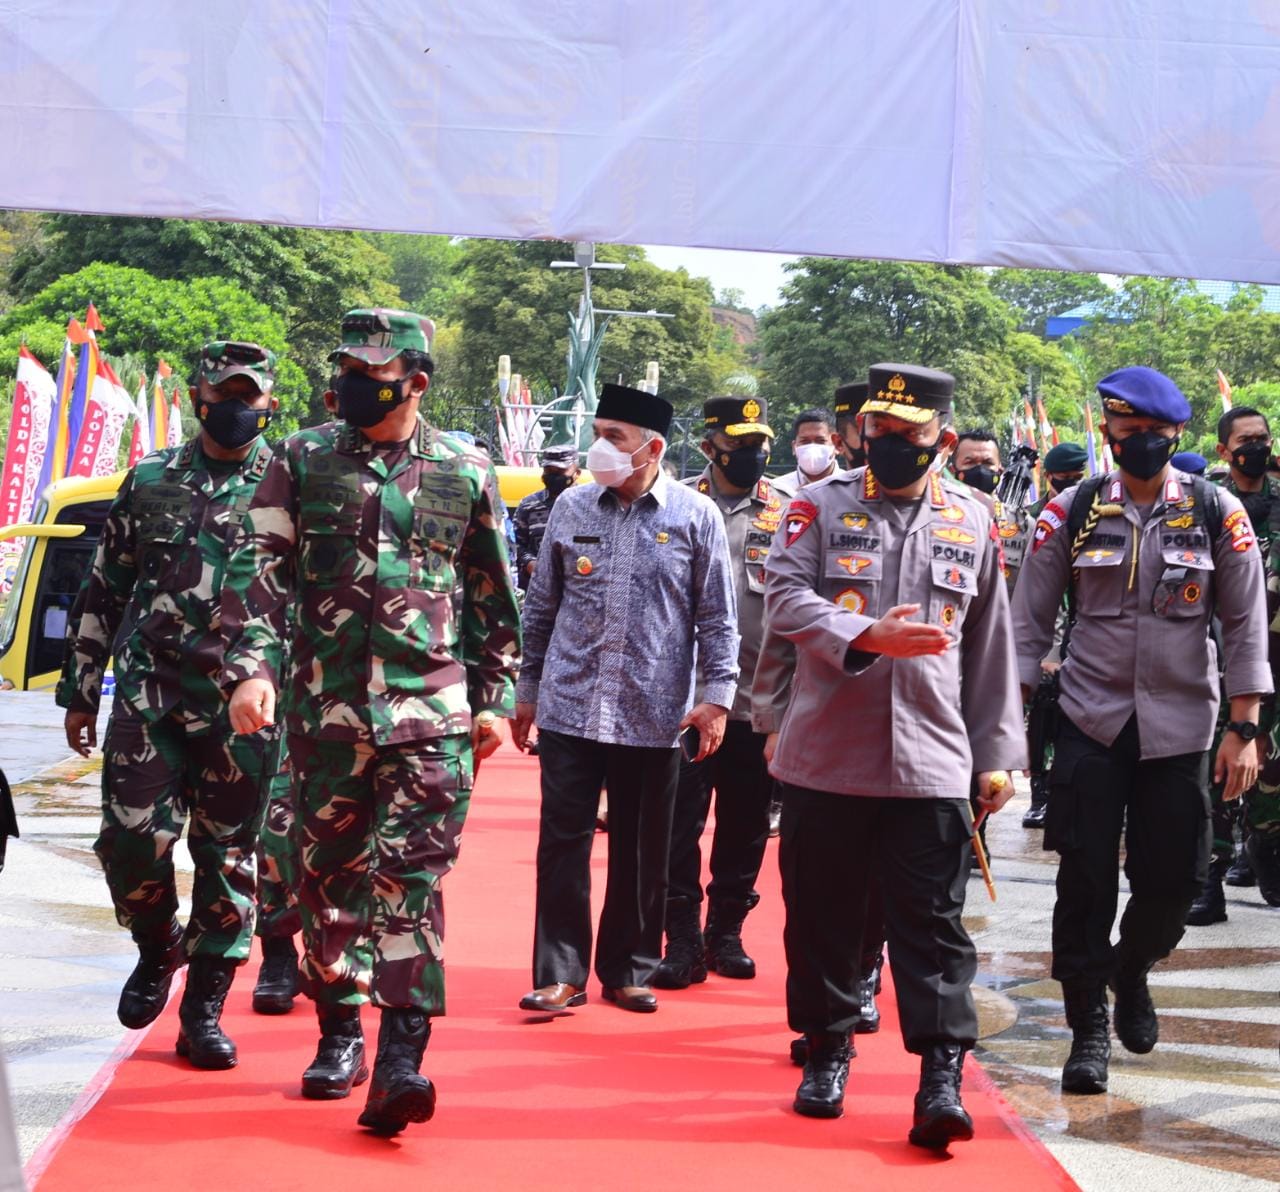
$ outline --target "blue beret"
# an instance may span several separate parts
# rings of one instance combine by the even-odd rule
[[[1171,464],[1177,470],[1194,475],[1204,475],[1207,465],[1207,460],[1203,455],[1192,451],[1176,452],[1171,458]]]
[[[1075,443],[1066,442],[1055,445],[1047,452],[1042,462],[1046,473],[1069,473],[1081,470],[1087,465],[1087,451],[1081,446]]]
[[[1144,416],[1175,424],[1189,421],[1192,412],[1189,402],[1175,383],[1161,372],[1145,366],[1134,366],[1116,370],[1098,382],[1097,387],[1104,411],[1111,414]]]

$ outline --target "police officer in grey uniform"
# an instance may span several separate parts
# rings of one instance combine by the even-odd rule
[[[794,642],[797,654],[795,682],[771,768],[784,787],[780,858],[786,914],[787,1001],[790,1026],[808,1036],[809,1054],[794,1107],[806,1116],[839,1117],[850,1056],[849,1033],[859,1017],[859,957],[869,878],[874,870],[883,884],[889,951],[905,1045],[923,1061],[910,1142],[932,1148],[973,1136],[959,1093],[963,1056],[976,1042],[977,1022],[970,986],[977,967],[975,949],[961,922],[972,833],[968,794],[976,772],[984,811],[998,810],[1013,792],[1006,772],[1026,765],[1025,738],[999,552],[989,513],[965,490],[945,483],[930,465],[955,440],[948,423],[955,380],[946,373],[904,365],[873,365],[861,423],[868,464],[805,489],[786,510],[765,571],[768,629]]]
[[[1012,607],[1020,678],[1027,689],[1037,683],[1064,594],[1072,584],[1075,613],[1060,674],[1060,724],[1056,737],[1044,845],[1060,853],[1053,931],[1053,977],[1061,982],[1073,1044],[1061,1078],[1064,1093],[1098,1093],[1106,1090],[1110,1052],[1106,985],[1113,988],[1116,1035],[1129,1052],[1148,1053],[1157,1041],[1158,1023],[1146,980],[1150,968],[1173,950],[1183,934],[1187,911],[1206,878],[1210,843],[1206,766],[1219,700],[1217,653],[1208,633],[1215,609],[1221,623],[1230,722],[1213,764],[1228,801],[1253,785],[1258,769],[1256,737],[1260,696],[1271,691],[1263,569],[1247,514],[1238,499],[1200,479],[1174,473],[1168,463],[1192,408],[1175,384],[1154,369],[1121,368],[1098,383],[1107,434],[1119,470],[1069,489],[1045,505]],[[1118,896],[1118,852],[1123,831],[1131,895],[1121,920],[1118,946],[1110,943]]]
[[[667,949],[652,982],[659,988],[677,989],[705,981],[708,970],[729,978],[754,978],[756,963],[743,949],[740,932],[746,916],[760,899],[754,887],[767,845],[769,804],[773,786],[764,757],[765,733],[752,728],[750,683],[763,637],[764,568],[783,505],[764,476],[773,439],[765,401],[753,397],[723,396],[705,401],[703,451],[709,462],[701,475],[684,482],[714,501],[724,521],[737,599],[741,682],[728,717],[723,746],[700,763],[682,759],[674,814],[666,907]],[[700,839],[708,817],[712,788],[716,794],[716,822],[711,851],[705,943],[699,918],[702,899]]]

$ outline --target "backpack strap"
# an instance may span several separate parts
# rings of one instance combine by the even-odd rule
[[[1106,472],[1084,479],[1079,485],[1068,514],[1067,525],[1071,562],[1066,593],[1067,618],[1060,650],[1061,659],[1066,659],[1072,628],[1077,618],[1076,586],[1077,576],[1075,561],[1103,515],[1115,515],[1118,507],[1106,505],[1101,498],[1102,489],[1109,476]]]

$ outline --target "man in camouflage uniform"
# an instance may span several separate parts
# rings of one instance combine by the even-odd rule
[[[138,1029],[154,1020],[165,1005],[172,975],[189,958],[190,970],[181,1004],[178,1052],[200,1068],[229,1068],[237,1062],[235,1044],[218,1027],[222,1006],[236,969],[249,955],[254,919],[255,853],[266,775],[276,767],[277,746],[271,734],[233,735],[218,677],[223,663],[218,600],[229,555],[245,510],[270,461],[271,451],[261,436],[277,403],[271,395],[276,357],[256,344],[221,341],[204,345],[190,391],[201,430],[195,441],[148,455],[129,472],[107,517],[93,566],[78,601],[81,613],[59,696],[69,745],[84,756],[93,747],[103,674],[121,625],[130,627],[115,656],[116,692],[104,746],[102,829],[94,847],[103,865],[119,921],[139,946],[140,958],[122,993],[117,1014],[125,1026]],[[184,932],[178,922],[172,849],[190,815],[188,842],[195,866],[191,916]]]
[[[1269,738],[1257,784],[1245,793],[1240,804],[1224,802],[1221,782],[1211,785],[1213,848],[1207,882],[1188,914],[1187,925],[1204,926],[1227,920],[1224,883],[1241,886],[1259,884],[1265,900],[1273,907],[1280,904],[1280,728],[1276,723],[1274,695],[1263,699],[1259,727]],[[1243,503],[1268,572],[1267,589],[1270,657],[1273,679],[1280,665],[1280,642],[1275,619],[1280,607],[1280,480],[1266,473],[1273,449],[1268,420],[1258,409],[1239,406],[1224,413],[1218,423],[1218,456],[1228,466],[1225,472],[1216,469],[1210,477]],[[1225,733],[1227,717],[1225,700],[1216,726],[1215,749]],[[1245,845],[1233,863],[1235,824],[1240,823]],[[1252,857],[1258,856],[1262,867],[1255,873]]]
[[[250,507],[224,592],[225,685],[234,686],[231,723],[242,732],[274,721],[286,606],[293,620],[285,718],[298,824],[305,986],[317,1004],[321,1035],[317,1058],[303,1076],[303,1094],[315,1098],[343,1098],[367,1076],[359,1007],[369,999],[382,1010],[378,1050],[368,1101],[359,1123],[386,1136],[433,1115],[436,1090],[419,1072],[432,1017],[445,1013],[441,881],[455,860],[472,784],[473,761],[497,748],[494,718],[511,714],[520,640],[517,607],[501,527],[496,523],[497,480],[487,455],[429,426],[417,413],[433,372],[430,321],[414,313],[379,309],[350,311],[344,318],[333,386],[341,422],[303,430],[281,444]]]
[[[578,452],[575,445],[566,444],[546,448],[541,455],[543,489],[525,496],[517,506],[514,517],[518,580],[521,590],[527,590],[551,511],[559,495],[575,483],[579,473]]]

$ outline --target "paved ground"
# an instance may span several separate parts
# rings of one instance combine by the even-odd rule
[[[1018,826],[1026,797],[1019,797],[991,826],[990,839],[1000,900],[992,906],[980,881],[971,882],[967,923],[979,947],[983,1039],[979,1056],[1015,1107],[1084,1189],[1109,1192],[1123,1182],[1128,1192],[1272,1188],[1280,1184],[1280,913],[1263,905],[1255,890],[1232,891],[1227,924],[1189,930],[1183,946],[1153,977],[1161,1017],[1161,1044],[1150,1056],[1128,1056],[1116,1043],[1109,1096],[1063,1099],[1056,1081],[1070,1038],[1062,1020],[1058,986],[1048,979],[1048,939],[1053,893],[1054,857],[1039,850],[1040,836]],[[23,840],[12,843],[0,884],[0,1042],[7,1052],[20,1147],[30,1157],[125,1034],[114,1019],[115,998],[135,956],[127,938],[115,925],[91,845],[97,826],[98,775],[95,764],[67,758],[58,711],[44,694],[0,693],[0,764],[16,783]],[[190,862],[180,845],[179,869],[189,875]]]

